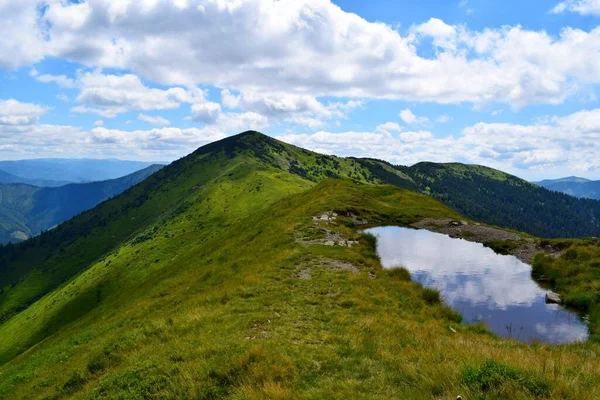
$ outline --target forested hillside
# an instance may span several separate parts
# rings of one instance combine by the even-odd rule
[[[554,238],[563,237],[600,237],[600,201],[575,198],[562,193],[553,192],[506,173],[482,166],[458,164],[440,164],[423,162],[410,167],[399,167],[399,170],[410,176],[423,192],[429,194],[454,209],[471,218],[495,225],[523,231],[537,236]]]
[[[111,197],[115,196],[143,180],[163,167],[159,165],[154,165],[124,177],[112,180],[79,184],[70,184],[58,187],[39,187],[22,184],[0,184],[0,244],[20,241],[36,235],[55,226]]]

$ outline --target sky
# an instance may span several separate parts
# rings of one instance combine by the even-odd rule
[[[496,168],[533,180],[574,175],[600,180],[600,106],[597,99],[600,80],[600,0],[369,0],[25,0],[0,0],[0,159],[61,158],[110,158],[173,161],[212,141],[252,129],[296,145],[327,154],[378,158],[408,166],[420,161],[476,163]]]

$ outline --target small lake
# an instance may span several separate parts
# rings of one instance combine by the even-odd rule
[[[535,341],[556,344],[583,341],[588,338],[588,328],[578,315],[556,304],[545,304],[545,294],[549,291],[540,287],[531,277],[531,267],[512,256],[500,255],[482,245],[428,231],[394,227],[381,227],[366,230],[378,238],[377,249],[384,268],[405,267],[411,274],[413,281],[420,282],[423,286],[438,289],[446,304],[462,314],[464,323],[484,322],[489,330],[500,336],[527,342]]]

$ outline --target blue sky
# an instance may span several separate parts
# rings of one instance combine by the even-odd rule
[[[529,179],[575,175],[600,179],[600,109],[596,95],[600,78],[600,0],[493,1],[489,0],[426,1],[232,0],[92,0],[72,2],[56,0],[8,0],[0,4],[0,159],[51,157],[111,157],[146,160],[174,160],[204,144],[252,128],[294,144],[330,154],[377,157],[399,164],[412,164],[419,161],[464,162],[493,166]]]

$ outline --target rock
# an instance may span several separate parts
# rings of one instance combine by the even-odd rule
[[[450,225],[455,226],[459,226],[461,225],[460,222],[456,221],[452,221],[451,220]]]
[[[545,299],[546,303],[551,303],[560,304],[561,302],[561,300],[559,294],[552,292],[548,292],[547,294],[546,292]]]
[[[460,223],[464,226],[468,225],[468,222],[466,221],[460,221]]]
[[[376,274],[370,271],[368,273],[370,279],[376,279]]]
[[[545,282],[549,281],[549,278],[544,275],[541,275],[536,279],[540,282]]]

